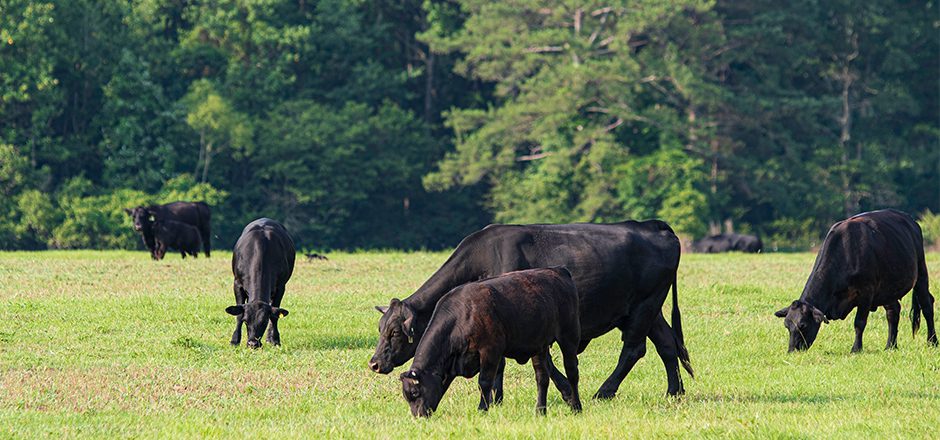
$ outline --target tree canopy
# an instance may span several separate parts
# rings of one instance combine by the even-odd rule
[[[662,218],[688,238],[727,229],[757,233],[788,246],[805,246],[822,235],[833,221],[864,210],[893,206],[915,214],[940,211],[940,87],[940,42],[935,21],[938,5],[931,1],[641,1],[327,0],[75,0],[71,2],[0,0],[0,249],[140,247],[122,208],[183,199],[205,200],[213,207],[215,230],[224,245],[232,243],[245,223],[262,215],[283,221],[302,248],[436,248],[454,246],[462,236],[490,222],[591,222]]]

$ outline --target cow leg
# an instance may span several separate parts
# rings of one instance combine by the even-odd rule
[[[243,315],[238,315],[236,318],[236,326],[230,342],[234,347],[240,344],[242,333]],[[247,294],[244,290],[240,288],[240,283],[236,281],[233,288],[236,302],[236,305],[244,305],[247,301]]]
[[[547,391],[550,379],[548,364],[545,359],[550,356],[546,348],[543,353],[530,358],[535,372],[535,377],[537,385],[537,396],[536,411],[538,415],[546,415],[547,397]]]
[[[563,343],[559,340],[559,347],[562,354],[565,370],[565,374],[570,384],[571,390],[571,395],[564,399],[569,405],[573,411],[578,412],[582,411],[582,406],[578,390],[579,376],[577,352],[577,348],[578,340],[573,341],[566,341]],[[546,358],[550,360],[550,355]]]
[[[667,376],[667,394],[673,396],[684,394],[684,389],[679,369],[678,354],[678,348],[675,335],[673,330],[666,322],[662,314],[659,314],[648,336],[654,345],[664,365]]]
[[[269,322],[270,325],[267,334],[267,341],[274,346],[280,346],[280,335],[277,327],[278,317],[273,315]],[[278,285],[272,297],[272,305],[275,307],[279,307],[285,290],[285,285]]]
[[[481,353],[481,367],[478,380],[481,393],[481,398],[478,409],[482,411],[487,411],[492,404],[493,400],[493,395],[492,391],[500,362],[505,362],[505,359],[494,359],[486,354]]]
[[[186,258],[186,251],[184,249],[180,249],[180,252],[183,260],[184,259]]]
[[[638,341],[628,338],[624,336],[624,344],[617,365],[614,370],[594,395],[594,399],[610,399],[615,397],[617,389],[638,360],[644,356],[646,351],[645,338]]]
[[[901,306],[899,301],[893,301],[895,302],[884,305],[884,308],[886,312],[886,317],[888,325],[888,337],[886,347],[886,349],[893,349],[897,348],[897,341],[898,329],[900,318],[900,314]]]
[[[551,355],[546,358],[550,374],[550,379],[561,394],[563,399],[567,402],[571,400],[573,392],[571,384],[568,379],[562,372],[557,369],[552,360]]]
[[[856,335],[855,342],[851,351],[855,353],[862,351],[862,342],[863,334],[867,321],[870,310],[868,306],[860,306],[858,308],[854,323]]]
[[[936,346],[938,345],[938,340],[935,328],[934,315],[934,304],[935,300],[929,291],[929,282],[928,273],[923,255],[919,256],[918,271],[919,274],[913,290],[913,296],[917,297],[920,307],[920,312],[922,313],[927,329],[927,339],[929,344]]]
[[[658,294],[648,298],[643,302],[635,306],[629,319],[618,326],[622,333],[623,347],[616,367],[594,396],[595,399],[609,399],[614,397],[619,386],[639,359],[646,354],[646,339],[649,334],[654,323],[661,314],[661,308],[671,283],[657,288]]]
[[[494,382],[494,399],[493,404],[498,405],[502,403],[503,399],[503,383],[504,371],[506,363],[505,358],[500,361]]]

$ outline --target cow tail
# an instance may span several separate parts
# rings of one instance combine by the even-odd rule
[[[678,352],[678,357],[684,369],[688,372],[690,376],[694,378],[694,373],[692,368],[688,351],[685,346],[681,323],[681,317],[677,297],[677,279],[675,276],[672,285],[672,295],[673,299],[672,316],[672,326],[675,336]]]
[[[922,306],[919,301],[916,289],[911,295],[912,299],[911,318],[912,332],[915,337],[920,327],[920,316],[922,312]]]

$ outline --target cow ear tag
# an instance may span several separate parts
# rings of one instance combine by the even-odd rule
[[[412,327],[408,335],[408,342],[409,344],[413,344],[414,329]]]

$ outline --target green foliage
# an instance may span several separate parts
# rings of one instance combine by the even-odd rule
[[[407,0],[402,2],[245,0],[77,0],[65,2],[5,0],[0,9],[0,248],[135,247],[133,233],[114,231],[116,205],[140,195],[148,202],[211,197],[219,246],[231,245],[246,222],[263,215],[286,221],[300,243],[312,248],[402,247],[409,248],[452,246],[463,236],[489,222],[617,221],[629,218],[663,218],[683,234],[697,236],[722,224],[781,240],[780,248],[810,246],[835,221],[863,210],[893,207],[911,212],[940,211],[940,110],[936,74],[940,69],[939,51],[933,2],[720,0],[554,1]]]
[[[918,220],[918,222],[922,230],[925,246],[932,247],[940,247],[940,214],[935,214],[928,209],[924,212],[923,212]]]

